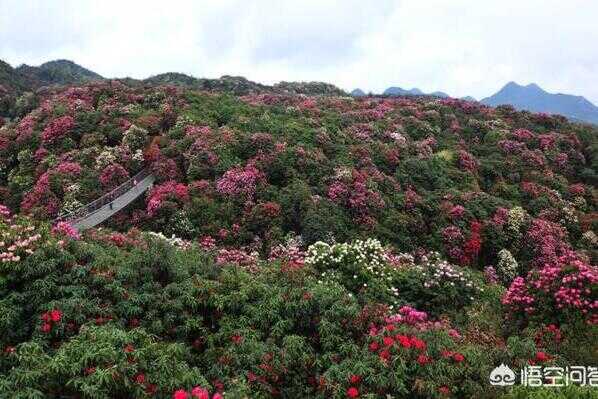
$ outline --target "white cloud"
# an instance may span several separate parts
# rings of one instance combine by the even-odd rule
[[[63,58],[71,59],[105,76],[123,76],[144,77],[166,71],[177,71],[203,77],[216,77],[226,74],[242,75],[266,83],[282,80],[320,80],[332,82],[346,89],[357,87],[367,90],[380,91],[389,86],[418,87],[426,91],[442,90],[456,96],[471,95],[478,97],[490,95],[511,79],[523,83],[535,82],[550,91],[584,95],[598,103],[598,87],[592,83],[598,72],[598,25],[594,22],[598,11],[598,3],[585,1],[527,0],[481,1],[468,0],[340,1],[322,0],[192,1],[94,1],[0,0],[0,57],[14,65],[24,63],[36,65],[50,59]]]

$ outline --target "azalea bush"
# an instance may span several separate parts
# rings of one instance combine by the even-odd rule
[[[0,128],[0,202],[10,208],[0,207],[0,367],[0,396],[47,397],[166,397],[186,398],[253,397],[499,397],[502,393],[516,397],[521,391],[492,389],[487,383],[488,373],[502,362],[511,366],[596,364],[596,353],[585,350],[596,341],[596,261],[598,257],[596,185],[598,129],[561,118],[455,99],[427,97],[393,98],[300,95],[289,85],[287,95],[262,92],[243,95],[165,86],[131,86],[119,81],[103,81],[70,88],[51,88],[18,98]],[[154,174],[155,186],[95,229],[80,233],[66,220],[55,220],[93,201],[144,169]]]
[[[526,277],[517,277],[511,284],[503,299],[503,304],[507,305],[509,311],[512,315],[525,318],[535,317],[545,321],[565,322],[578,319],[583,320],[590,324],[598,324],[598,268],[589,264],[574,253],[570,251],[537,269],[529,272]]]
[[[420,301],[421,307],[403,305],[392,309],[388,304],[357,294],[335,281],[322,282],[320,270],[311,259],[316,249],[309,250],[305,260],[284,268],[280,258],[259,261],[259,270],[229,263],[220,265],[212,250],[158,234],[112,233],[96,231],[77,241],[60,235],[37,248],[32,254],[5,271],[1,305],[11,332],[0,337],[0,392],[28,395],[73,395],[85,397],[215,397],[270,396],[349,397],[385,396],[466,397],[487,394],[497,397],[501,392],[490,389],[486,381],[491,370],[503,361],[515,365],[541,361],[549,364],[556,358],[569,361],[572,352],[560,353],[553,339],[571,340],[571,331],[550,327],[541,335],[511,337],[506,347],[487,341],[474,339],[473,323],[488,333],[498,333],[479,324],[479,314],[463,320],[441,318],[424,310],[428,301]],[[397,269],[413,268],[413,256],[385,254],[378,243],[371,241],[337,247],[336,259],[349,248],[340,265],[356,271],[377,257]],[[400,290],[399,297],[409,301],[409,294]],[[52,283],[54,291],[37,288]],[[497,314],[487,313],[483,318],[497,318]],[[480,303],[492,304],[482,295]]]
[[[410,267],[401,268],[395,275],[393,283],[396,294],[401,300],[437,315],[443,312],[460,309],[475,302],[484,292],[484,282],[479,274],[452,264],[440,258],[438,253],[431,253],[422,256],[419,262]]]

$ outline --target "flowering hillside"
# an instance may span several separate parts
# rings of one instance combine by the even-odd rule
[[[0,126],[0,233],[0,310],[0,397],[172,397],[176,398],[309,397],[525,397],[531,390],[490,387],[488,376],[501,362],[518,369],[527,365],[596,365],[598,358],[598,239],[597,233],[598,128],[572,123],[560,117],[490,107],[450,98],[361,98],[268,94],[237,96],[167,86],[142,87],[108,81],[67,89],[50,89],[17,100],[17,117]],[[147,166],[157,179],[153,189],[97,228],[82,233],[54,220],[114,189]],[[571,386],[561,397],[579,397],[589,391]]]

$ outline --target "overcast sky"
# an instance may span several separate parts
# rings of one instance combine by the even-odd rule
[[[285,80],[313,80],[328,81],[348,90],[359,87],[367,91],[379,92],[389,86],[418,87],[425,91],[442,90],[454,96],[472,95],[479,98],[492,94],[510,80],[523,84],[535,82],[549,91],[583,95],[598,105],[598,1],[587,0],[374,0],[291,0],[205,0],[131,1],[94,0],[0,0],[0,58],[15,66],[24,63],[35,65],[57,58],[70,59],[106,77],[145,77],[167,71],[183,72],[198,77],[218,77],[225,74],[242,75],[252,80],[269,83]]]

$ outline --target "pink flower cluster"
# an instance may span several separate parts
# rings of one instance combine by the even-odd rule
[[[458,163],[460,167],[464,170],[471,172],[475,171],[476,170],[478,166],[478,162],[474,156],[470,153],[466,151],[462,150],[460,150],[458,154]]]
[[[11,262],[17,262],[23,259],[25,256],[33,254],[36,248],[38,243],[42,237],[36,230],[34,226],[24,223],[23,220],[14,220],[6,206],[0,205],[1,216],[7,224],[2,227],[2,235],[0,243],[0,260],[2,263]]]
[[[496,269],[492,266],[488,266],[484,268],[484,277],[487,284],[497,284],[499,281],[498,274],[497,276]]]
[[[577,196],[581,196],[585,195],[585,188],[583,184],[584,183],[575,183],[577,184],[573,184],[568,187],[568,190],[571,195]]]
[[[73,117],[67,115],[55,119],[48,123],[42,134],[41,138],[44,143],[51,143],[55,141],[55,140],[64,136],[75,126],[75,122]]]
[[[114,163],[109,165],[103,169],[99,177],[100,183],[106,188],[113,188],[125,182],[129,177],[129,173],[124,167],[119,164]]]
[[[228,264],[232,264],[246,268],[251,271],[257,271],[257,263],[258,259],[257,255],[250,254],[240,249],[220,249],[217,254],[216,259],[216,265],[222,266]]]
[[[7,206],[3,205],[0,204],[0,217],[4,220],[10,220],[11,218],[11,212],[9,208]]]
[[[176,180],[180,177],[180,173],[176,163],[173,159],[165,157],[159,154],[159,150],[157,147],[152,147],[152,151],[148,154],[146,154],[146,159],[155,159],[151,166],[152,173],[154,174],[159,181]],[[155,148],[156,152],[157,153],[153,153]]]
[[[559,168],[563,168],[567,167],[568,163],[569,157],[566,153],[562,152],[561,151],[555,158],[555,162]]]
[[[59,164],[54,168],[53,168],[52,172],[56,172],[61,174],[64,175],[76,176],[80,174],[82,169],[79,163],[66,161]]]
[[[549,314],[577,311],[588,323],[598,324],[598,300],[592,292],[598,283],[598,268],[583,261],[575,252],[569,250],[562,255],[537,270],[530,271],[525,279],[521,277],[516,277],[502,299],[503,304],[509,306],[509,312],[513,314],[528,314],[544,310]],[[542,304],[549,309],[537,309]]]
[[[215,248],[216,246],[216,241],[213,237],[209,236],[204,236],[199,240],[199,244],[202,249],[207,251]]]
[[[534,138],[534,134],[530,131],[526,129],[518,129],[513,132],[513,135],[516,140],[526,142],[531,140]]]
[[[188,136],[206,136],[210,135],[212,129],[208,126],[198,126],[190,125],[192,126],[187,126],[185,130],[185,134]]]
[[[46,172],[39,177],[32,190],[26,194],[21,202],[21,210],[26,213],[31,212],[38,207],[43,207],[43,211],[45,212],[45,216],[52,216],[56,215],[60,206],[60,202],[54,193],[50,189],[50,185],[49,180],[50,176],[48,172]]]
[[[493,224],[497,226],[503,226],[508,220],[509,210],[506,208],[502,207],[498,207],[495,212],[491,219]]]
[[[519,311],[528,314],[532,313],[534,310],[534,306],[535,298],[528,293],[524,277],[518,276],[512,282],[506,293],[503,296],[501,301],[503,305],[506,305],[510,307],[510,312],[515,312]]]
[[[502,140],[498,142],[498,144],[499,148],[506,154],[517,154],[523,151],[526,147],[527,146],[523,143],[511,140]]]
[[[186,185],[171,180],[154,187],[151,191],[148,198],[147,209],[149,216],[154,216],[167,200],[181,202],[187,202],[189,198],[188,190]]]
[[[426,159],[430,157],[433,153],[433,149],[437,144],[437,140],[432,136],[422,140],[414,143],[417,151],[418,157]]]
[[[460,205],[456,205],[452,207],[449,212],[449,217],[450,215],[451,219],[456,220],[461,219],[464,214],[465,210],[466,209],[462,206]]]
[[[541,266],[547,263],[555,262],[556,258],[564,253],[569,247],[566,241],[566,231],[559,224],[537,218],[532,220],[531,224],[526,234],[526,241],[532,252],[535,256],[533,263],[534,266]]]
[[[279,245],[271,249],[268,261],[273,261],[280,260],[283,264],[283,265],[292,269],[295,268],[301,268],[304,264],[306,253],[299,248],[299,246],[293,243],[285,245]]]
[[[65,105],[71,113],[78,110],[88,111],[93,109],[94,100],[93,95],[88,87],[72,87],[59,94],[54,97],[54,101]]]
[[[404,306],[400,308],[398,313],[384,318],[387,325],[384,329],[388,330],[390,325],[407,325],[419,331],[440,330],[447,330],[448,334],[454,339],[460,339],[461,335],[458,331],[451,327],[447,320],[431,320],[426,312],[418,310],[409,306]],[[378,334],[380,330],[375,326],[371,326],[369,334],[371,336]]]
[[[328,188],[328,197],[334,202],[339,203],[356,212],[358,216],[365,217],[369,216],[372,210],[383,208],[385,205],[384,201],[379,193],[368,187],[368,183],[370,179],[367,172],[353,171],[350,182],[338,180],[334,181]]]
[[[67,222],[60,221],[52,229],[52,233],[56,235],[61,235],[69,238],[75,240],[79,240],[81,237],[80,233],[71,225]]]
[[[45,159],[45,158],[49,153],[49,151],[43,147],[41,147],[37,149],[34,154],[34,159],[39,163]]]
[[[17,136],[17,141],[21,141],[25,140],[31,136],[33,132],[34,127],[37,121],[36,120],[35,114],[29,114],[23,118],[19,123],[16,128]]]
[[[450,225],[452,226],[448,226],[442,230],[442,237],[446,244],[454,243],[463,241],[464,237],[461,231],[458,226]]]
[[[406,209],[410,209],[414,208],[417,204],[421,203],[422,199],[420,195],[410,186],[405,191],[405,207]]]
[[[404,306],[399,309],[399,313],[391,316],[386,319],[386,323],[392,323],[399,324],[403,323],[415,326],[416,325],[421,323],[425,323],[428,319],[427,313],[423,311],[419,311],[409,306]]]
[[[523,151],[521,156],[524,162],[526,162],[529,166],[534,167],[543,168],[546,164],[546,160],[542,152],[536,149],[537,150],[527,150]]]
[[[256,188],[258,184],[265,181],[265,175],[253,165],[249,164],[244,167],[239,167],[228,170],[216,183],[216,189],[221,194],[233,196],[238,195],[250,199],[255,195]]]
[[[190,393],[183,389],[176,390],[173,394],[172,399],[210,399],[210,395],[208,390],[204,388],[197,386],[192,389]],[[217,392],[211,396],[211,399],[222,399],[223,397],[221,393]]]
[[[539,140],[539,145],[542,150],[545,151],[549,150],[555,147],[556,142],[556,138],[557,138],[555,134],[543,134],[538,136]]]

